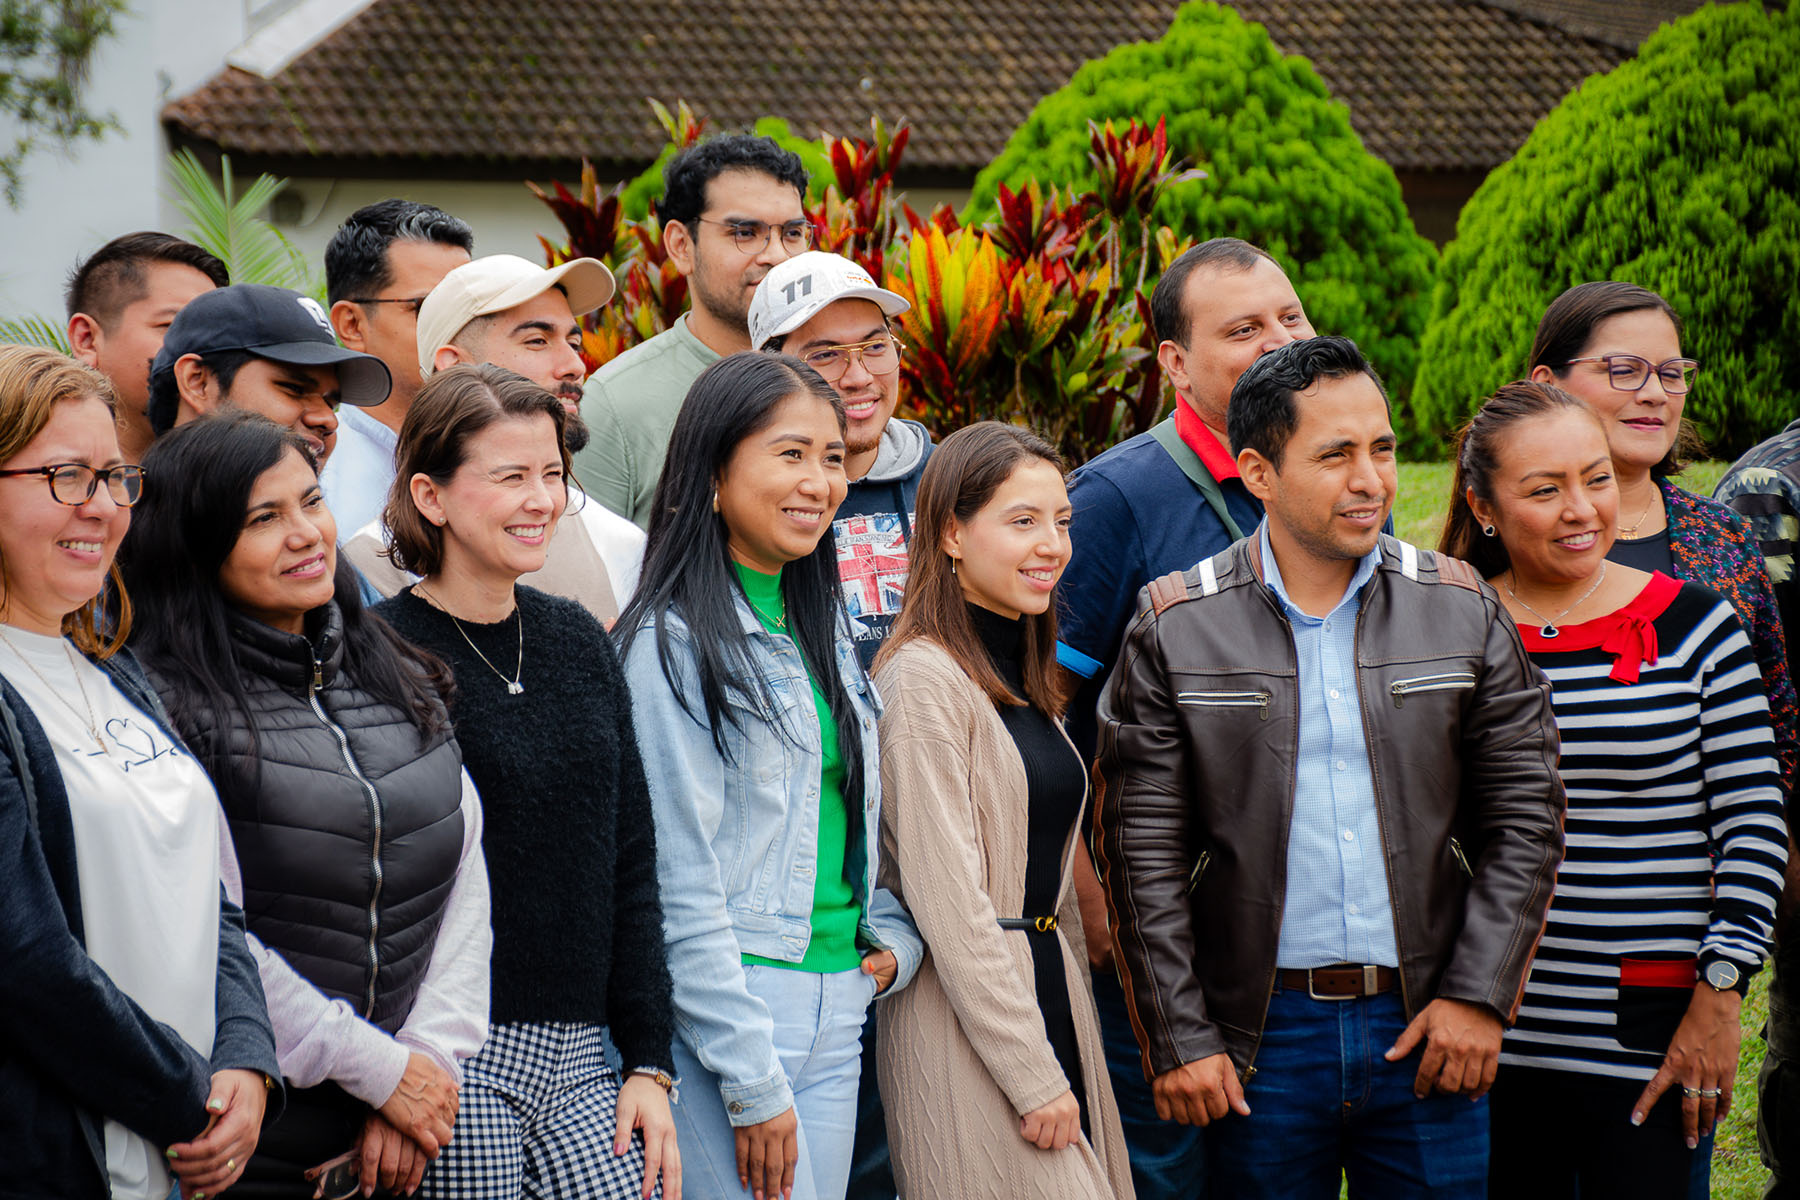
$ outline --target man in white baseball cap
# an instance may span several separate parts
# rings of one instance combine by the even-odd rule
[[[427,296],[419,311],[417,340],[421,378],[458,363],[489,363],[510,369],[556,394],[570,414],[565,438],[572,454],[586,446],[589,434],[579,412],[586,367],[580,355],[581,333],[577,318],[606,304],[616,291],[612,273],[598,260],[581,257],[548,269],[511,254],[478,258],[449,272]]]
[[[586,369],[580,354],[581,331],[576,318],[605,304],[614,293],[614,278],[601,262],[583,257],[547,269],[513,255],[478,258],[449,272],[424,300],[417,319],[420,375],[427,383],[436,372],[458,364],[491,364],[511,370],[558,396],[569,414],[564,437],[572,454],[587,443],[588,433],[579,409]],[[636,588],[646,536],[638,527],[571,487],[570,501],[552,536],[544,568],[521,577],[519,582],[580,603],[609,627]],[[388,533],[378,520],[360,531],[345,546],[344,553],[383,597],[417,581],[382,556]]]

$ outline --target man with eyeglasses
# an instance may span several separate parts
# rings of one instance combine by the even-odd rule
[[[265,285],[238,284],[203,293],[190,301],[174,320],[152,365],[147,415],[154,435],[229,407],[256,412],[304,437],[322,466],[335,448],[339,404],[370,408],[386,400],[392,384],[388,368],[376,357],[339,347],[323,305],[290,289]]]
[[[658,205],[668,259],[689,282],[692,308],[668,329],[602,366],[588,382],[582,408],[594,437],[574,461],[577,478],[592,497],[646,529],[673,425],[690,385],[705,367],[727,354],[751,349],[748,315],[757,286],[773,267],[810,247],[814,231],[801,206],[808,180],[800,158],[765,136],[728,135],[701,142],[673,157],[664,168],[665,193]]]
[[[918,482],[933,446],[928,432],[917,422],[893,419],[899,395],[900,341],[890,332],[889,319],[911,308],[904,298],[879,286],[862,267],[838,255],[809,250],[772,268],[756,290],[747,315],[752,348],[796,356],[812,366],[842,397],[847,418],[845,467],[850,486],[832,527],[847,610],[857,623],[856,645],[865,667],[871,664],[901,607],[907,572],[907,560]]]
[[[911,308],[902,296],[878,286],[869,273],[846,257],[810,250],[772,267],[756,289],[747,316],[752,349],[796,356],[816,370],[838,393],[845,407],[847,493],[832,526],[845,605],[854,622],[856,647],[865,667],[871,665],[900,610],[904,594],[918,483],[934,444],[923,425],[894,417],[899,394],[900,340],[891,333],[888,321]],[[895,1193],[875,1063],[876,1007],[871,1005],[863,1036],[863,1058],[848,1200],[891,1200]]]
[[[334,234],[325,250],[329,319],[342,345],[381,358],[394,379],[390,397],[379,406],[341,411],[337,449],[320,478],[324,496],[346,537],[380,516],[394,472],[394,452],[399,429],[421,382],[416,341],[418,314],[426,295],[453,269],[470,261],[474,238],[468,224],[431,205],[391,198],[365,206],[350,215]]]

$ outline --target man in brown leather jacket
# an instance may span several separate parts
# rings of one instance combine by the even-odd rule
[[[1514,1018],[1561,860],[1562,793],[1549,689],[1527,658],[1511,621],[1470,567],[1381,535],[1395,496],[1395,440],[1381,383],[1351,341],[1328,336],[1285,346],[1254,363],[1232,391],[1228,431],[1245,483],[1267,508],[1263,525],[1222,553],[1145,588],[1101,705],[1095,853],[1106,888],[1120,971],[1161,1117],[1208,1127],[1208,1182],[1215,1195],[1334,1198],[1346,1173],[1352,1196],[1485,1196],[1487,1158],[1485,1094],[1494,1077],[1503,1025]]]

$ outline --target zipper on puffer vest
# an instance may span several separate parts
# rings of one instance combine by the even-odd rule
[[[376,991],[376,982],[380,967],[378,944],[379,928],[378,907],[383,885],[383,871],[381,857],[383,833],[382,812],[378,793],[360,769],[353,756],[345,731],[328,717],[317,697],[318,690],[323,686],[322,665],[314,654],[311,684],[308,690],[309,703],[318,719],[336,735],[343,761],[353,776],[363,787],[367,796],[373,837],[372,846],[372,872],[373,884],[368,907],[368,958],[369,972],[363,1014],[365,1019],[373,1020]]]

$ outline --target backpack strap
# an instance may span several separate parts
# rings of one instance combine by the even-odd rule
[[[1238,540],[1244,537],[1244,533],[1227,509],[1222,491],[1200,458],[1180,437],[1176,429],[1174,418],[1170,416],[1152,428],[1149,432],[1197,489],[1233,539]]]

